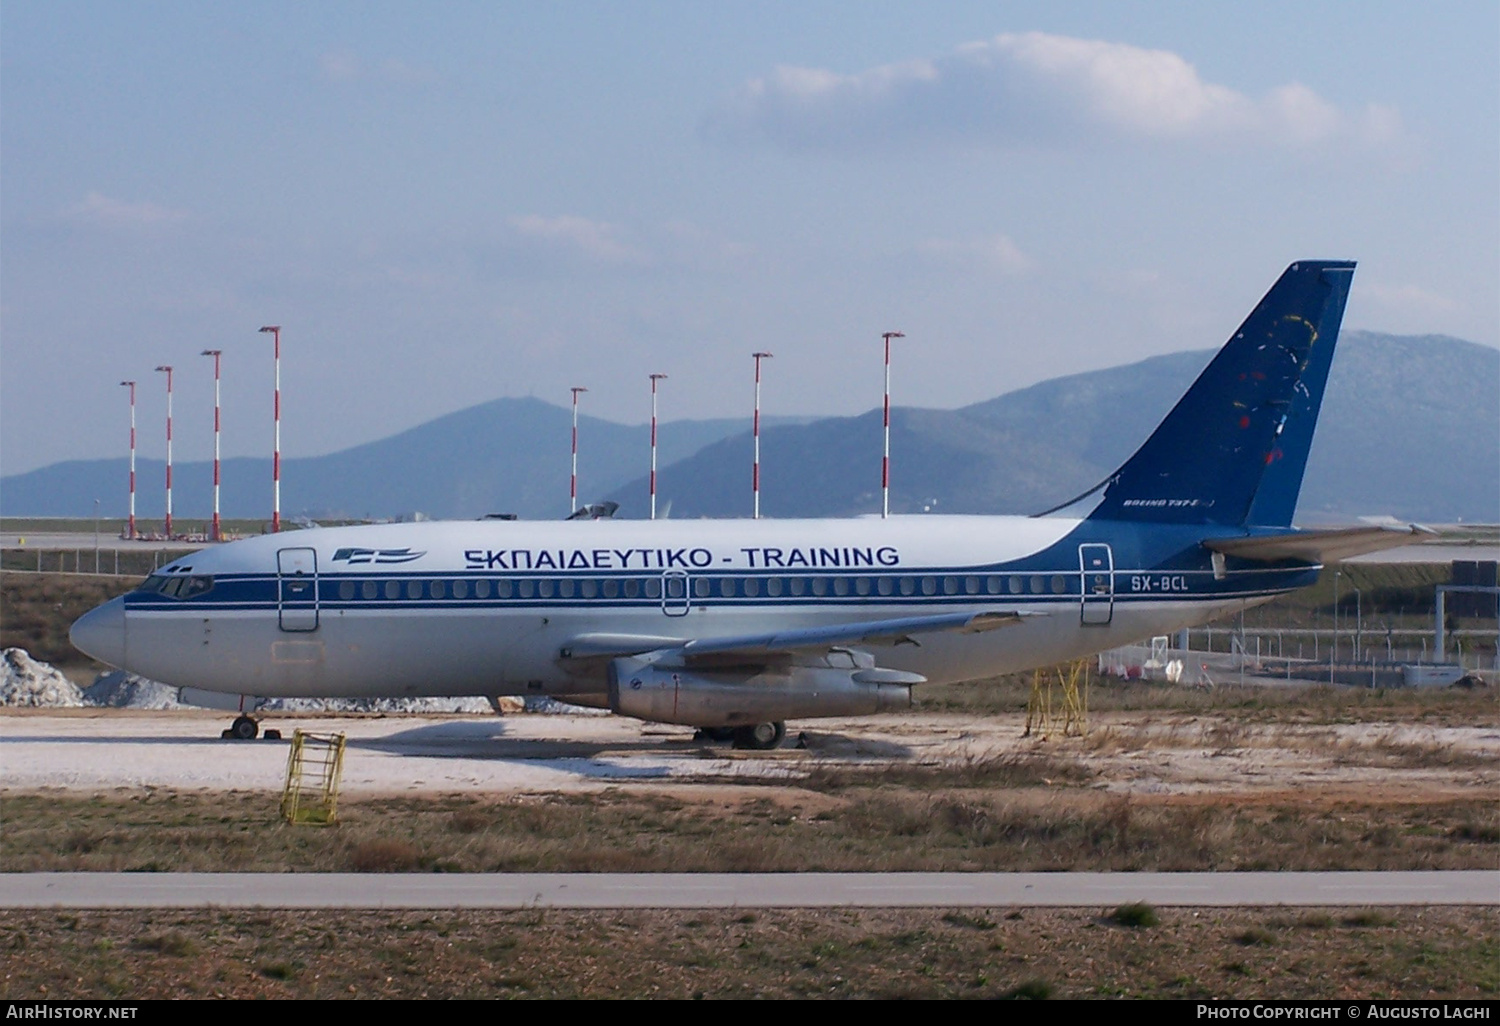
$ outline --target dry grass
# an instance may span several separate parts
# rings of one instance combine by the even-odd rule
[[[67,632],[74,621],[90,609],[135,587],[140,577],[92,576],[24,573],[0,571],[0,648],[21,647],[35,658],[51,663],[76,665],[90,662],[89,658],[72,647]]]
[[[759,787],[696,801],[620,789],[599,795],[512,799],[445,797],[345,801],[339,827],[315,830],[281,823],[273,795],[170,794],[87,797],[24,795],[5,799],[0,837],[0,869],[8,871],[340,871],[383,872],[822,871],[1305,870],[1493,868],[1500,857],[1493,802],[1487,798],[1418,802],[1298,802],[1290,799],[1221,801],[1109,796],[1086,788],[920,788],[878,782],[823,792],[787,789],[762,797]]]
[[[370,912],[174,911],[64,913],[37,911],[0,913],[0,950],[5,950],[6,996],[13,1000],[115,998],[434,998],[553,997],[988,998],[1095,997],[1337,999],[1493,998],[1500,987],[1500,912],[1492,909],[1439,908],[1368,912],[1306,911],[1296,918],[1268,909],[1153,910],[1158,921],[1144,931],[1112,923],[1108,910],[973,909],[951,910]]]

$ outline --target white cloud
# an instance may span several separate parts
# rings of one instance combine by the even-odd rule
[[[1356,117],[1345,113],[1300,83],[1287,83],[1258,100],[1202,78],[1194,66],[1178,54],[1117,43],[1030,32],[966,44],[937,59],[905,61],[846,75],[823,69],[779,67],[768,77],[752,80],[710,113],[703,126],[708,135],[733,140],[760,139],[794,150],[862,149],[880,143],[944,140],[1006,144],[1060,144],[1081,139],[1145,140],[1243,140],[1300,147],[1342,138],[1381,144],[1401,135],[1400,117],[1393,109],[1372,106]]]
[[[917,244],[918,254],[929,261],[1009,275],[1022,273],[1030,269],[1035,263],[1005,234],[967,239],[928,239]]]
[[[362,66],[357,56],[346,51],[335,51],[323,55],[319,60],[320,66],[325,76],[334,81],[351,81],[359,77],[362,72]]]
[[[1451,313],[1459,309],[1459,304],[1446,295],[1413,284],[1389,285],[1377,282],[1366,282],[1361,287],[1362,299],[1383,310],[1388,315],[1422,317],[1430,317]]]
[[[647,254],[623,241],[620,229],[614,224],[571,215],[549,218],[538,215],[526,215],[511,219],[511,227],[522,237],[561,251],[580,255],[597,262],[611,264],[635,264],[647,262]]]
[[[176,210],[147,202],[131,202],[114,199],[91,190],[79,203],[71,205],[63,210],[63,216],[70,220],[112,227],[142,227],[169,224],[184,221],[188,216],[186,211]]]
[[[363,79],[376,79],[406,85],[422,84],[435,81],[437,76],[432,70],[413,65],[396,58],[391,58],[375,63],[367,62],[352,52],[340,50],[327,52],[319,58],[319,65],[325,77],[334,82],[351,82]]]

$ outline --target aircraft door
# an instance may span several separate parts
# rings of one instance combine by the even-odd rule
[[[1114,571],[1111,547],[1107,544],[1093,543],[1080,545],[1079,550],[1081,582],[1081,623],[1085,625],[1108,625],[1112,619],[1114,591]]]
[[[280,629],[290,632],[308,632],[317,630],[319,623],[316,558],[315,550],[311,548],[288,548],[278,550],[278,608]]]
[[[662,611],[669,616],[683,616],[688,613],[690,604],[689,582],[687,573],[679,570],[665,571],[662,576]]]

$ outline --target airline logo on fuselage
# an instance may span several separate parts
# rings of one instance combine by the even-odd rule
[[[350,565],[367,564],[397,564],[411,562],[425,555],[425,551],[414,551],[409,548],[393,549],[339,548],[331,559],[335,562],[345,562]]]
[[[753,569],[892,567],[900,565],[899,551],[893,546],[876,547],[763,547],[739,548],[729,555],[702,547],[689,548],[569,549],[470,549],[463,552],[467,570],[699,570],[722,564],[741,564]]]

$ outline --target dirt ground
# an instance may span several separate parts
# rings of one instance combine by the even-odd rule
[[[491,795],[540,791],[585,792],[625,785],[678,787],[683,784],[755,784],[758,798],[779,781],[795,789],[810,774],[832,771],[871,774],[901,766],[957,769],[1012,758],[1054,762],[1087,777],[1089,787],[1113,794],[1226,796],[1299,792],[1306,800],[1400,800],[1495,796],[1500,782],[1500,728],[1494,724],[1373,718],[1359,722],[1301,722],[1283,717],[1261,722],[1223,712],[1148,710],[1093,714],[1085,737],[1026,735],[1024,716],[913,712],[899,717],[809,721],[790,725],[787,747],[773,752],[744,752],[695,740],[693,730],[601,715],[439,716],[358,716],[276,715],[263,722],[290,737],[294,729],[348,737],[342,787],[348,796],[480,792]],[[5,710],[0,719],[7,789],[13,792],[58,788],[75,793],[135,788],[281,791],[286,774],[286,741],[225,742],[218,737],[224,713],[81,710]]]
[[[300,868],[304,870],[503,871],[508,869],[837,868],[1496,868],[1500,862],[1500,728],[1492,696],[1400,698],[1354,709],[1345,695],[1266,703],[1259,698],[1107,709],[1089,715],[1087,736],[1026,736],[1024,712],[919,712],[899,717],[790,724],[787,749],[745,753],[693,739],[693,731],[601,716],[275,716],[264,725],[346,733],[345,824],[334,831],[265,830],[284,780],[287,743],[221,741],[223,714],[85,710],[0,712],[0,869]],[[1124,925],[1111,910],[887,910],[385,913],[381,912],[0,912],[3,997],[838,997],[1493,998],[1500,990],[1500,908],[1159,910],[1155,925]]]

